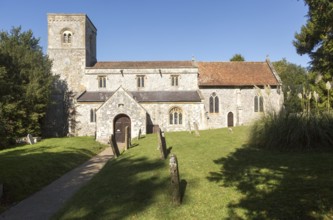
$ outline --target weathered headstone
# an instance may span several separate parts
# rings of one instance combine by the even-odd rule
[[[125,150],[128,150],[130,147],[131,143],[130,132],[129,134],[130,130],[129,132],[129,126],[126,126],[125,129]]]
[[[164,132],[160,129],[158,133],[157,132],[158,140],[158,148],[160,151],[161,155],[161,159],[166,159],[167,155],[166,144]]]
[[[195,122],[193,123],[194,127],[195,133],[196,136],[200,136],[200,135],[197,123]]]
[[[27,137],[27,142],[32,145],[33,144],[35,143],[34,140],[33,136],[30,134],[28,134]]]
[[[172,154],[174,155],[171,155],[169,163],[170,167],[171,186],[171,191],[172,201],[173,203],[178,205],[181,204],[181,200],[180,185],[179,170],[178,161],[176,155]]]
[[[141,138],[141,134],[142,132],[140,127],[137,138],[139,140]]]
[[[4,184],[0,183],[0,200],[2,198],[3,194],[3,185]]]
[[[191,128],[191,124],[189,120],[188,122],[188,127],[190,135],[192,132]]]
[[[116,158],[118,157],[120,153],[119,152],[115,138],[113,134],[111,134],[110,139],[110,146],[114,155],[115,159]]]

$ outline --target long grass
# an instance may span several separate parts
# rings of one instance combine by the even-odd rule
[[[270,114],[260,119],[252,126],[249,145],[250,145],[268,149],[274,149],[286,151],[293,151],[326,150],[333,151],[333,118],[332,114],[286,114],[280,113],[278,114]]]
[[[50,183],[68,171],[76,167],[101,151],[105,146],[94,141],[92,137],[77,137],[73,138],[58,138],[46,139],[33,145],[27,145],[0,151],[0,183],[4,183],[4,195],[1,201],[0,208],[0,212],[11,205],[25,198],[35,192],[39,190],[44,186]]]
[[[200,131],[200,138],[186,132],[166,133],[167,147],[172,154],[176,154],[178,159],[181,184],[182,204],[178,206],[172,203],[170,192],[169,160],[160,160],[160,153],[157,149],[157,136],[153,134],[134,142],[134,147],[120,155],[120,157],[109,161],[103,169],[65,205],[53,219],[185,219],[316,219],[333,219],[333,172],[332,153],[308,152],[309,153],[297,152],[291,153],[274,151],[246,146],[250,127],[237,127],[231,132],[226,129]]]

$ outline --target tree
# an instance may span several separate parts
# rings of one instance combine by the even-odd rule
[[[301,31],[295,34],[295,39],[293,43],[297,50],[297,53],[301,55],[308,54],[311,59],[311,63],[310,61],[312,71],[322,74],[324,80],[331,80],[333,73],[333,52],[332,54],[333,46],[333,4],[332,0],[304,0],[307,5],[309,6],[309,10],[307,15],[308,19],[306,24],[301,27]]]
[[[229,60],[232,61],[245,61],[244,57],[240,54],[236,54]]]
[[[285,99],[284,103],[287,111],[290,112],[300,112],[303,110],[301,104],[298,94],[303,92],[303,88],[308,88],[308,74],[305,68],[295,64],[289,62],[285,59],[281,59],[283,60],[273,62],[274,69],[278,72],[280,77],[282,81],[284,95]]]
[[[49,102],[49,99],[53,77],[51,73],[51,62],[46,55],[43,55],[42,49],[39,45],[39,40],[34,37],[31,30],[24,32],[21,31],[21,27],[11,29],[10,33],[2,31],[0,33],[0,147],[3,147],[13,142],[17,137],[24,136],[28,133],[35,135],[41,135],[41,124],[44,117],[46,108]]]

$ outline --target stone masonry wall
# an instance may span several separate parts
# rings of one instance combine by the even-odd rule
[[[232,112],[234,116],[234,125],[244,125],[252,123],[255,120],[261,117],[265,113],[261,112],[254,112],[254,98],[258,92],[253,88],[201,88],[200,90],[204,98],[205,111],[208,113],[209,118],[207,121],[207,128],[216,128],[227,127],[227,116],[229,112]],[[263,88],[261,89],[261,93],[264,98],[264,111],[267,112],[274,111],[278,111],[282,108],[283,102],[283,97],[282,92],[279,94],[278,90],[275,88],[271,90],[269,97]],[[219,113],[209,113],[209,98],[214,91],[219,98]]]
[[[96,127],[96,122],[91,122],[90,119],[91,109],[96,109],[96,110],[103,104],[101,103],[79,103],[76,107],[77,114],[76,117],[76,131],[78,136],[93,136],[95,135]]]
[[[151,120],[154,125],[159,125],[163,130],[168,131],[182,131],[189,130],[189,122],[193,131],[193,123],[196,122],[201,130],[205,128],[206,121],[204,115],[204,107],[203,103],[143,103],[142,105],[147,111],[150,116]],[[175,107],[179,107],[182,111],[183,117],[181,125],[170,124],[169,119],[169,114],[170,110]]]
[[[182,68],[166,69],[162,69],[162,74],[159,73],[159,70],[155,69],[129,69],[123,70],[123,74],[121,74],[120,69],[96,69],[86,68],[86,74],[83,79],[85,87],[89,91],[115,91],[120,85],[124,88],[129,91],[150,91],[183,90],[198,90],[198,84],[197,69],[193,68]],[[106,88],[98,88],[98,76],[107,76]],[[145,75],[144,87],[137,87],[137,75]],[[171,86],[171,75],[179,75],[179,86]]]
[[[131,122],[131,132],[132,138],[136,137],[141,129],[142,134],[146,134],[146,117],[147,113],[143,107],[134,100],[131,96],[126,93],[121,87],[115,94],[100,107],[97,111],[97,121],[96,125],[97,133],[96,139],[101,142],[107,143],[111,134],[113,134],[114,126],[114,119],[117,115],[121,114],[125,114],[130,118]]]

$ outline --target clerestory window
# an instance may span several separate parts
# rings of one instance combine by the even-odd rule
[[[98,87],[101,88],[106,88],[106,76],[98,76]]]
[[[141,88],[139,87],[145,87],[145,76],[143,75],[138,75],[137,78],[137,87]]]
[[[179,75],[172,75],[171,78],[171,86],[178,86],[179,80]]]

